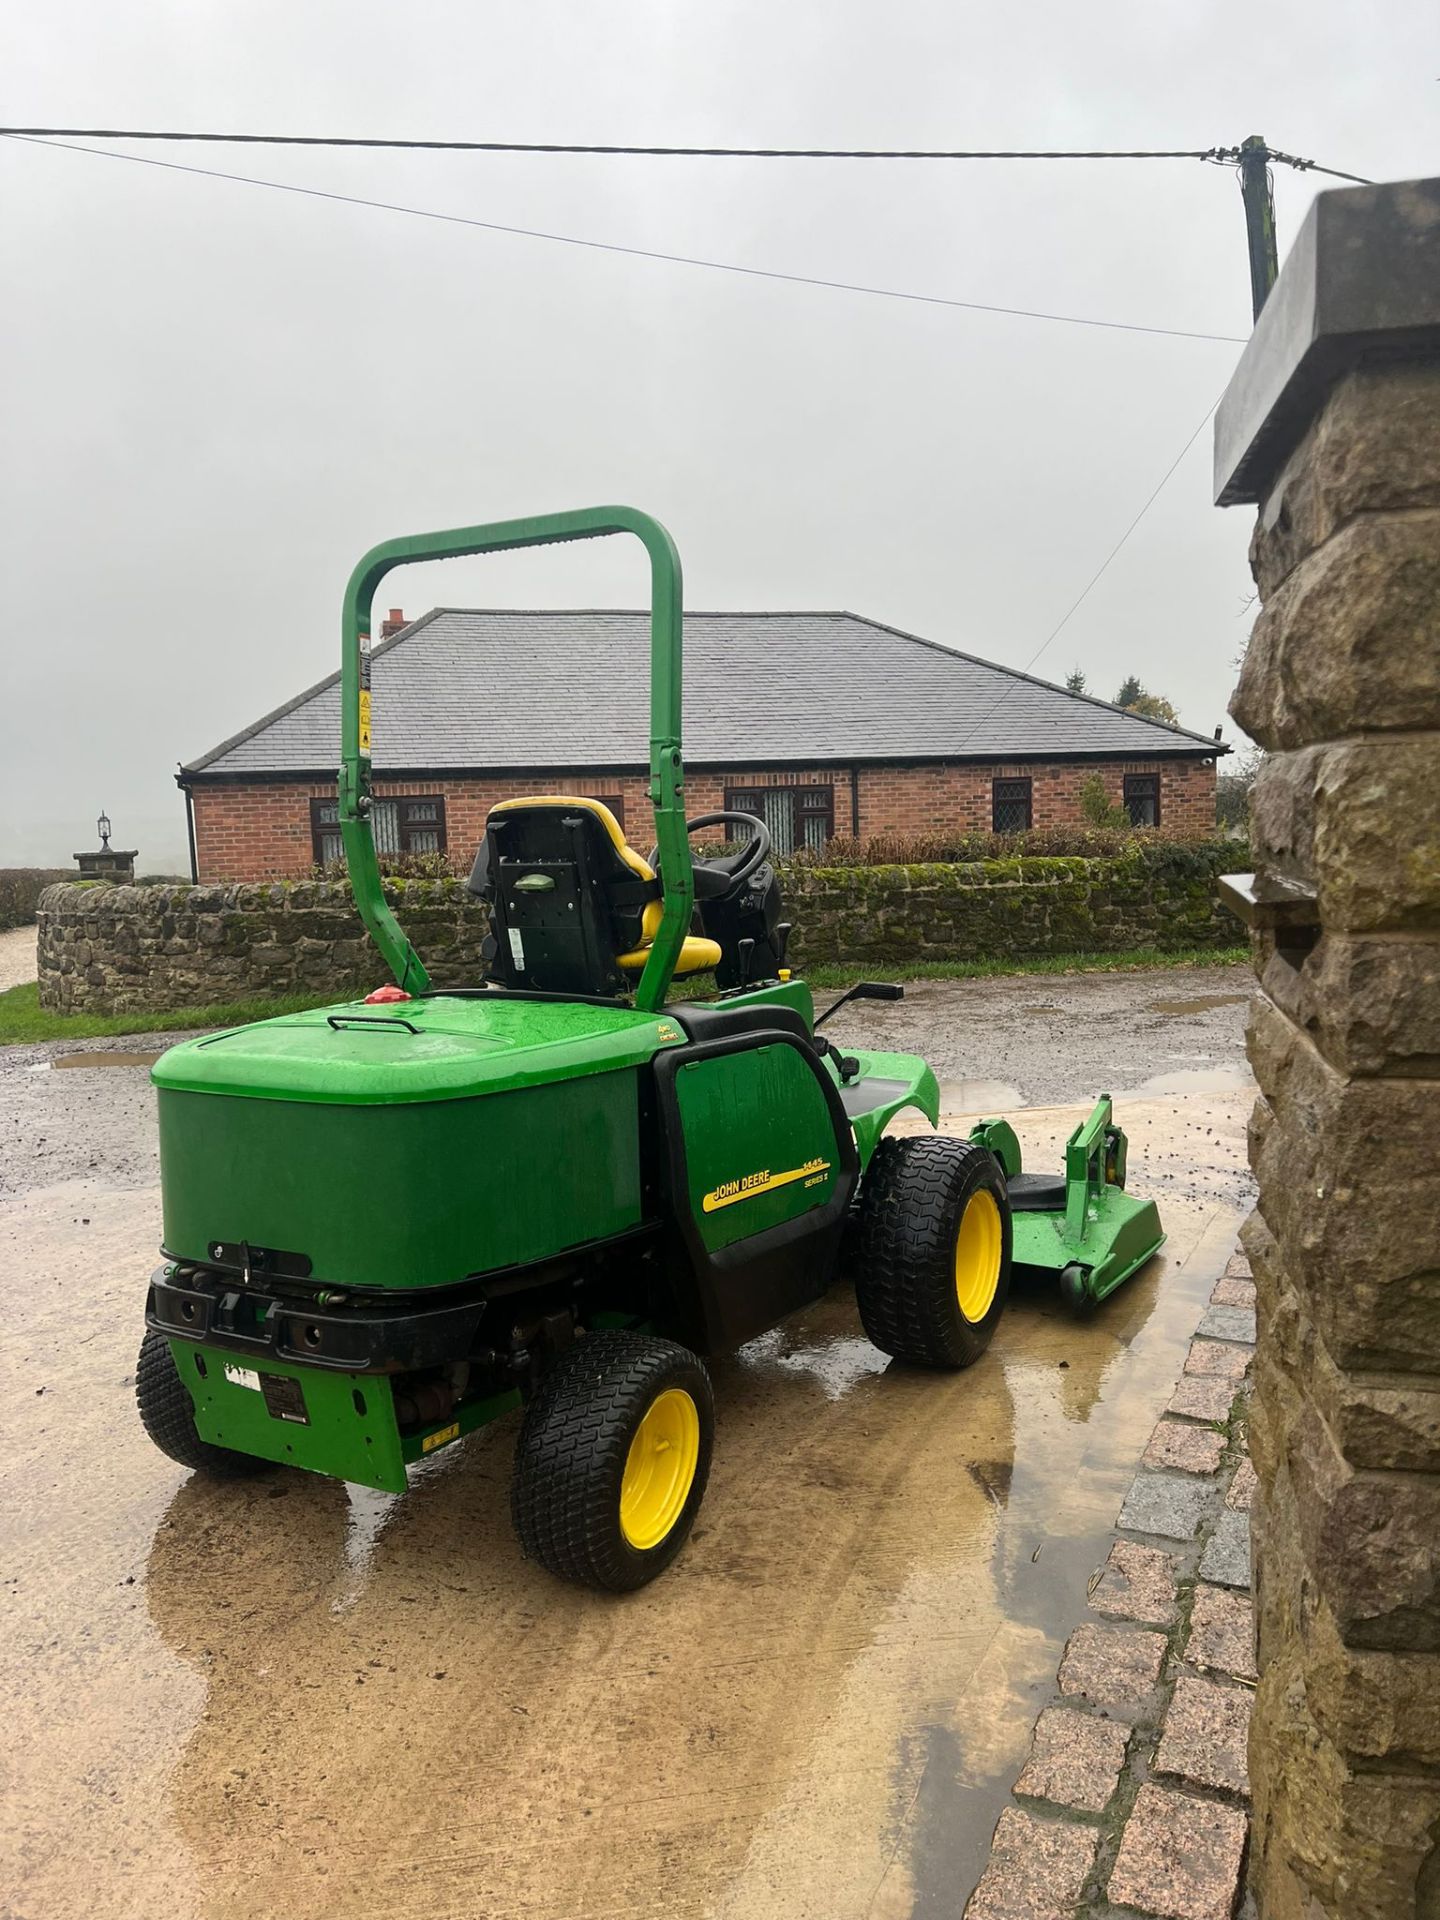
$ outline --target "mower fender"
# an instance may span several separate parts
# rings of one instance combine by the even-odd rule
[[[897,1113],[913,1107],[925,1115],[932,1127],[939,1125],[939,1086],[931,1068],[917,1056],[875,1052],[857,1052],[861,1073],[840,1088],[841,1099],[853,1130],[862,1173],[882,1135]]]
[[[1010,1179],[1022,1172],[1022,1158],[1020,1145],[1014,1130],[1006,1120],[984,1120],[972,1128],[969,1139],[990,1151],[999,1162],[1006,1177]]]

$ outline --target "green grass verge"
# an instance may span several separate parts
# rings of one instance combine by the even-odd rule
[[[37,983],[32,982],[0,993],[0,1045],[85,1039],[174,1030],[227,1027],[337,1002],[338,994],[299,996],[204,1007],[104,1015],[56,1015],[39,1008]]]
[[[822,988],[843,987],[863,978],[885,981],[964,980],[1090,972],[1121,972],[1198,967],[1225,967],[1249,962],[1249,946],[1239,945],[1225,948],[1190,948],[1167,951],[1142,948],[1112,953],[1084,953],[987,960],[863,966],[824,964],[805,969],[804,976],[809,983]]]
[[[343,996],[335,993],[243,1002],[224,1005],[108,1015],[56,1015],[39,1008],[37,985],[32,982],[0,993],[0,1045],[121,1036],[133,1033],[228,1027],[338,1002]],[[1189,967],[1225,967],[1249,960],[1247,946],[1220,949],[1200,948],[1163,952],[1147,948],[1109,954],[1078,954],[988,961],[940,962],[860,967],[825,964],[806,971],[804,977],[815,987],[826,989],[847,986],[862,978],[886,981],[961,980],[1087,972],[1118,972]],[[695,994],[677,992],[676,997],[705,997],[709,982],[696,982]]]

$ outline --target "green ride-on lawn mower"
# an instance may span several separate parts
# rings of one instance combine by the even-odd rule
[[[523,1549],[555,1574],[611,1591],[640,1587],[675,1558],[707,1484],[715,1415],[703,1357],[738,1347],[826,1291],[845,1260],[868,1337],[901,1362],[960,1369],[983,1354],[1006,1301],[1013,1260],[1060,1273],[1072,1299],[1097,1300],[1146,1261],[1163,1239],[1154,1206],[1124,1195],[1125,1145],[1105,1099],[1070,1141],[1059,1179],[1024,1174],[1011,1127],[988,1121],[968,1139],[882,1136],[903,1108],[939,1121],[936,1077],[917,1056],[838,1048],[818,1031],[810,989],[790,972],[769,835],[760,819],[728,812],[686,821],[681,751],[681,573],[673,542],[655,520],[628,508],[602,508],[391,541],[369,552],[349,581],[343,619],[340,822],[356,904],[396,983],[357,1001],[187,1040],[157,1062],[165,1256],[150,1285],[136,1390],[146,1431],[177,1462],[222,1477],[289,1465],[398,1493],[411,1463],[428,1459],[485,1422],[523,1404],[511,1509]],[[384,900],[371,824],[370,607],[379,583],[396,564],[624,533],[644,543],[652,574],[651,789],[658,849],[642,859],[603,804],[566,795],[507,800],[492,810],[470,882],[493,918],[482,979],[437,990]],[[739,851],[694,861],[688,835],[718,827]],[[718,995],[670,1002],[673,979],[711,971]],[[901,987],[862,984],[843,997],[900,998]]]

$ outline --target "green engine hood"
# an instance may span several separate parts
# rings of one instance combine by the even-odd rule
[[[161,1090],[246,1096],[262,1099],[373,1106],[465,1098],[641,1066],[663,1047],[684,1044],[684,1035],[671,1020],[631,1008],[495,997],[469,998],[439,996],[388,1005],[353,1003],[287,1016],[190,1040],[166,1050],[152,1070],[152,1081]]]

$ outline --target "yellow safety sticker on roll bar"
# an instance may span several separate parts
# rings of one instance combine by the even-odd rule
[[[732,1181],[722,1183],[714,1190],[704,1196],[702,1205],[704,1213],[711,1213],[737,1203],[800,1181],[819,1185],[822,1176],[831,1170],[831,1163],[819,1158],[807,1161],[797,1168],[779,1172],[763,1169]]]
[[[371,751],[371,692],[367,689],[362,689],[359,693],[359,711],[358,744],[359,752],[368,755]]]

